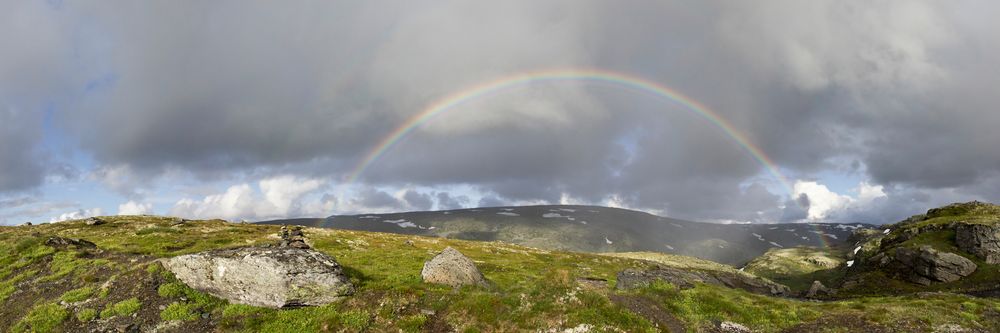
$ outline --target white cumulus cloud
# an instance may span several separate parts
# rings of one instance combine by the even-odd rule
[[[807,221],[819,221],[835,215],[849,210],[867,206],[876,200],[887,196],[882,185],[873,185],[866,182],[862,182],[852,191],[858,194],[854,196],[837,193],[831,190],[825,185],[815,181],[806,181],[798,180],[793,187],[794,196],[799,197],[805,195],[808,199]]]
[[[84,218],[102,215],[102,210],[99,208],[92,208],[90,209],[78,209],[80,210],[64,213],[51,219],[50,222],[58,222],[70,220],[82,219]]]
[[[118,215],[138,215],[151,214],[153,211],[152,204],[148,203],[142,203],[131,200],[118,206]]]

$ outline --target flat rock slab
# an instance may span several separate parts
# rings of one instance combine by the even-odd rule
[[[343,273],[341,266],[330,256],[313,250],[290,248],[248,248],[217,250],[175,257],[165,261],[164,265],[180,280],[192,288],[235,303],[272,308],[324,305],[338,300],[354,293],[354,287]]]

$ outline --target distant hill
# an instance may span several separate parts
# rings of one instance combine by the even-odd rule
[[[586,252],[630,252],[651,251],[692,256],[732,265],[740,266],[773,248],[808,247],[848,247],[847,240],[855,229],[874,227],[866,224],[721,224],[695,222],[663,217],[632,210],[594,206],[562,205],[544,205],[483,208],[379,214],[337,215],[324,218],[275,220],[259,222],[263,224],[286,224],[437,237],[467,240],[491,241],[495,240],[537,248]]]

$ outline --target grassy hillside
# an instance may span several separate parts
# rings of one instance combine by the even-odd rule
[[[848,238],[855,229],[870,227],[862,224],[718,224],[694,222],[658,216],[642,212],[610,207],[566,205],[544,205],[538,206],[495,207],[452,210],[334,216],[323,218],[268,221],[262,223],[273,224],[294,224],[352,230],[386,232],[468,240],[491,241],[497,240],[526,246],[555,250],[602,253],[611,252],[659,252],[697,257],[736,266],[740,266],[771,249],[807,246],[834,246],[845,245]]]
[[[949,294],[864,298],[824,303],[767,297],[705,284],[684,291],[664,283],[655,283],[648,288],[624,292],[613,289],[617,271],[650,265],[645,261],[592,254],[542,250],[496,242],[476,242],[380,233],[308,228],[306,234],[315,249],[337,258],[359,291],[344,301],[326,306],[276,310],[231,304],[185,287],[155,260],[210,249],[276,243],[278,226],[235,224],[219,221],[195,221],[174,225],[174,219],[148,216],[105,217],[110,223],[93,227],[77,221],[26,227],[0,227],[0,332],[69,332],[99,330],[122,330],[137,324],[142,331],[177,332],[213,331],[234,332],[469,332],[560,331],[571,328],[595,332],[653,332],[678,323],[691,332],[709,332],[716,321],[733,321],[763,332],[842,332],[871,331],[930,332],[949,324],[988,332],[988,327],[1000,327],[1000,301]],[[448,245],[471,257],[494,286],[485,289],[468,287],[459,290],[422,283],[419,275],[423,262]],[[49,237],[58,236],[92,240],[100,250],[55,247],[44,244]],[[703,269],[726,269],[693,259],[691,266]],[[674,256],[671,260],[683,263],[685,258]]]
[[[753,260],[744,267],[744,271],[787,285],[794,291],[801,291],[808,290],[813,281],[820,281],[827,285],[834,285],[835,280],[843,273],[844,258],[841,249],[831,248],[792,248],[788,249],[773,249]]]
[[[973,224],[996,225],[1000,224],[1000,206],[981,202],[955,203],[954,204],[929,210],[926,214],[917,215],[895,224],[883,226],[883,232],[870,234],[865,240],[858,245],[857,264],[848,271],[848,279],[857,282],[855,287],[847,288],[846,293],[853,295],[895,294],[931,291],[970,292],[989,290],[997,290],[1000,286],[1000,265],[988,264],[981,259],[960,249],[956,242],[955,224]],[[944,283],[935,283],[929,286],[922,286],[890,277],[886,272],[870,267],[869,259],[880,253],[890,253],[897,248],[917,248],[926,244],[939,251],[953,253],[970,260],[977,265],[976,272],[957,281]]]

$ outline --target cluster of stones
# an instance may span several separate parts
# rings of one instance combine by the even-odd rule
[[[279,234],[281,241],[278,247],[285,248],[310,249],[309,245],[305,241],[305,236],[301,226],[296,226],[289,228],[286,226],[282,226]]]

